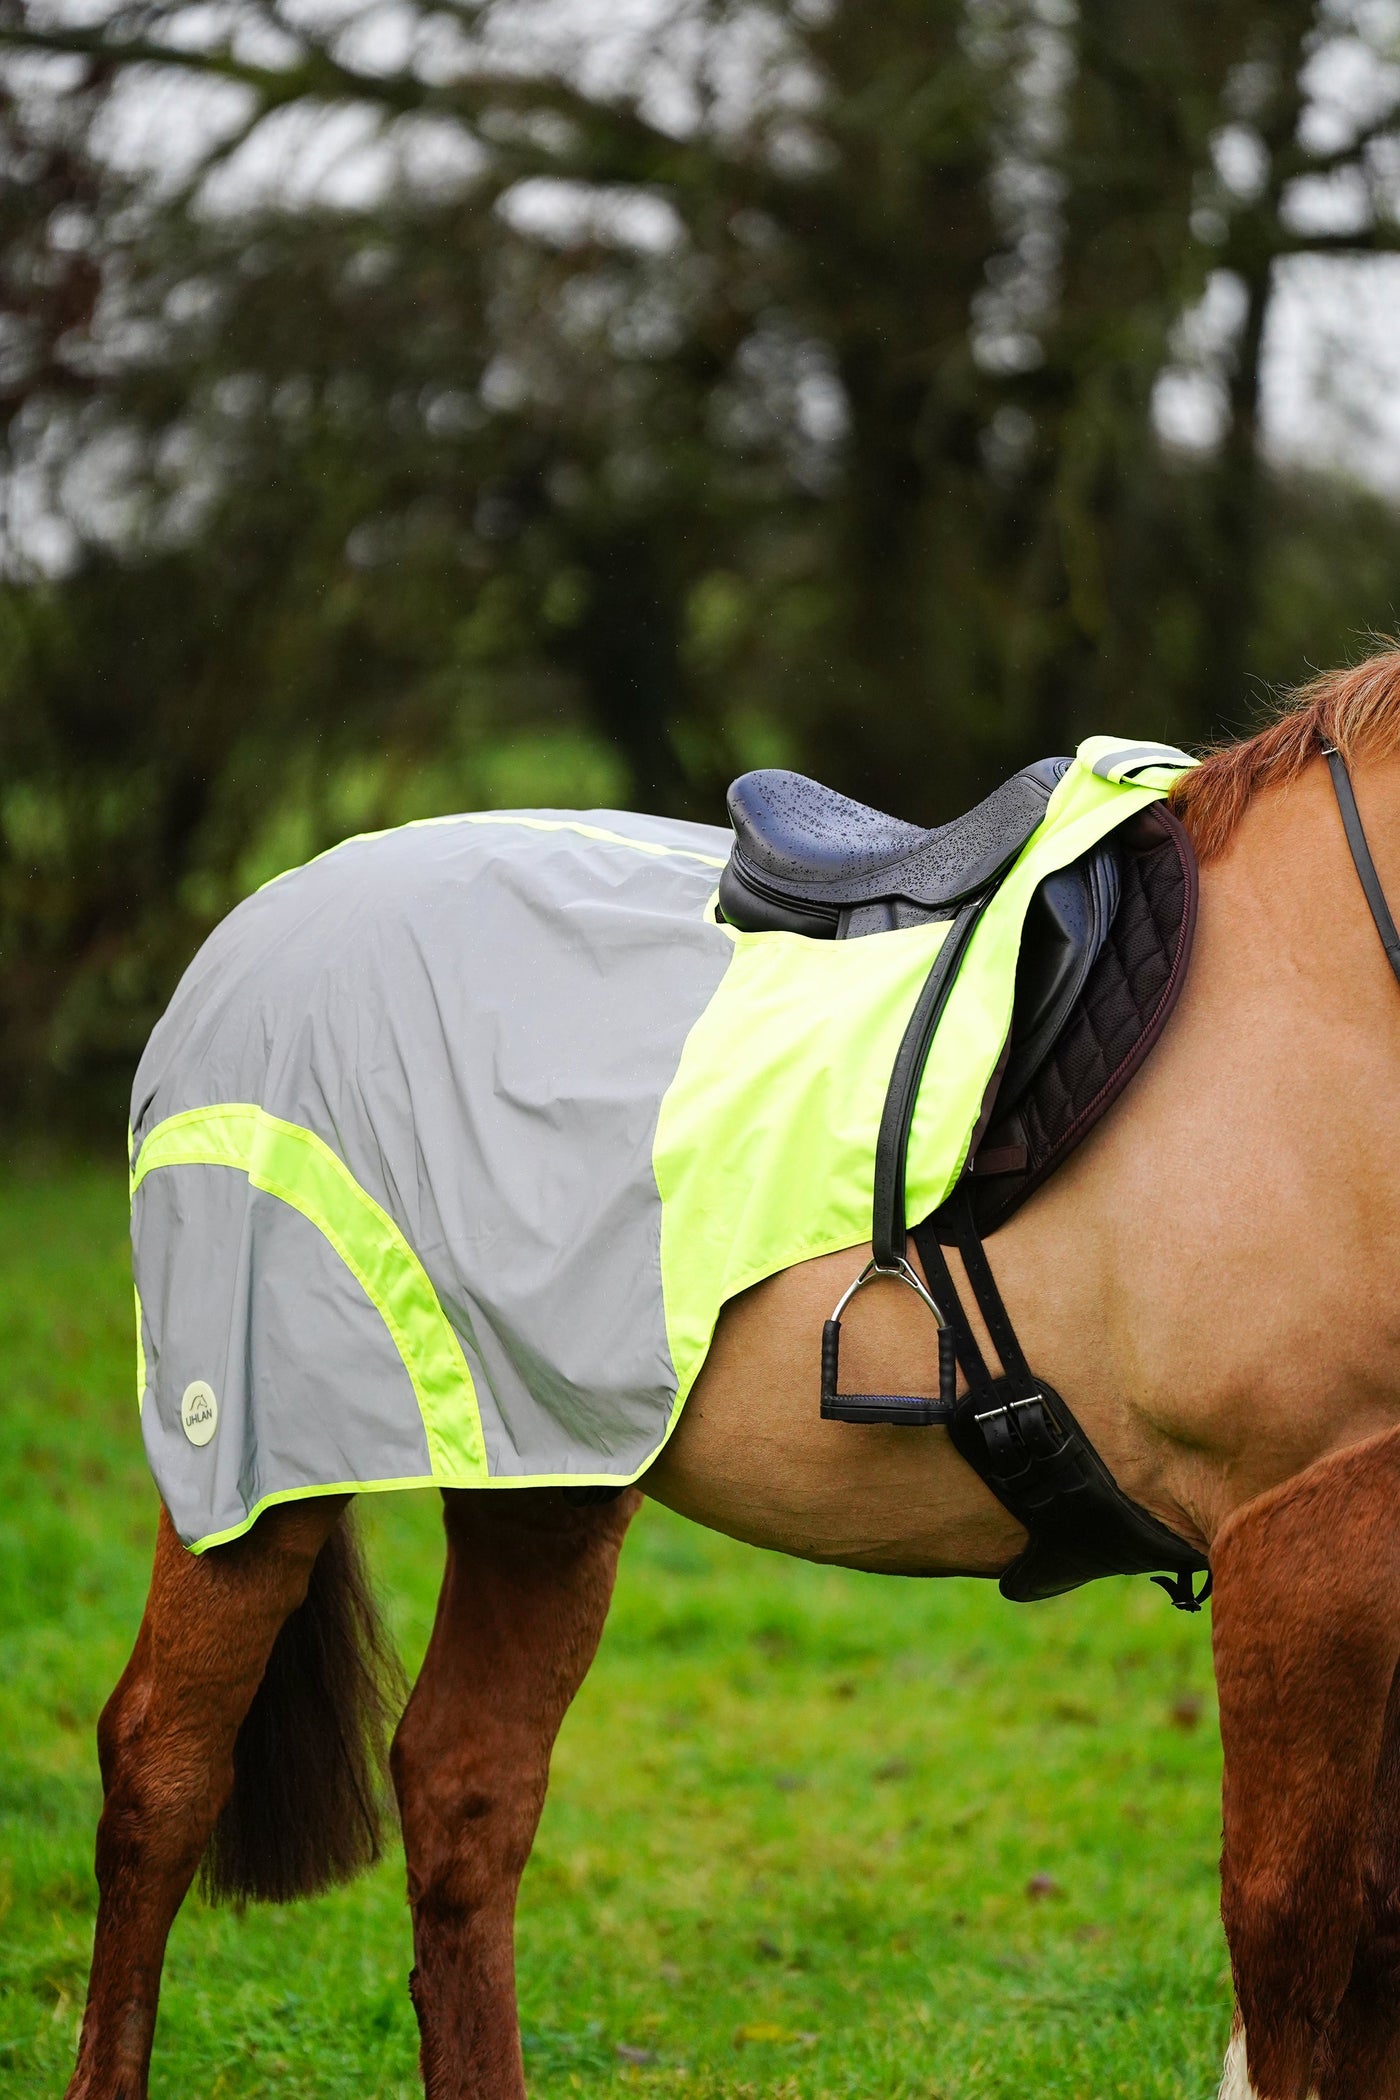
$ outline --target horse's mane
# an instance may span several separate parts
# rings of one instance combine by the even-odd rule
[[[1251,799],[1261,790],[1292,782],[1329,742],[1348,761],[1400,751],[1400,642],[1348,668],[1324,672],[1281,698],[1266,726],[1253,736],[1210,750],[1199,766],[1178,779],[1169,802],[1188,828],[1199,859],[1206,863],[1226,850]]]

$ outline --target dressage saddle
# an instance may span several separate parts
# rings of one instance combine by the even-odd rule
[[[998,881],[1043,819],[1051,795],[1069,762],[1053,758],[1023,769],[967,814],[940,827],[924,831],[794,773],[773,769],[747,773],[732,784],[727,801],[736,841],[720,883],[720,906],[728,920],[746,930],[782,930],[825,937],[844,937],[951,915],[956,906]]]
[[[989,1086],[961,1182],[940,1210],[913,1230],[927,1286],[907,1260],[903,1166],[924,1063],[958,968],[986,905],[1039,824],[1070,761],[1056,757],[1024,768],[963,817],[924,831],[786,770],[747,773],[729,791],[735,843],[718,889],[721,913],[738,928],[837,940],[944,919],[950,928],[911,1017],[895,1063],[877,1141],[871,1263],[845,1294],[823,1331],[821,1412],[826,1419],[945,1426],[955,1447],[1028,1532],[1029,1545],[1001,1577],[1002,1593],[1018,1601],[1054,1595],[1105,1574],[1151,1572],[1181,1609],[1196,1610],[1209,1587],[1206,1559],[1121,1492],[1063,1398],[1030,1371],[981,1245],[1065,1159],[1121,1093],[1159,1036],[1185,980],[1196,916],[1196,863],[1184,828],[1160,802],[1136,814],[1071,866],[1046,876],[1034,893],[1024,922],[1009,1035]],[[939,1322],[940,1397],[840,1392],[839,1323],[850,1297],[877,1275],[897,1275],[919,1294]],[[942,1251],[955,1243],[1002,1368],[993,1376],[982,1355]]]

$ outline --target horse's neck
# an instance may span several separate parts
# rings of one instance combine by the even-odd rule
[[[1295,786],[1259,797],[1225,856],[1202,871],[1200,923],[1187,986],[1164,1039],[1115,1111],[1034,1203],[993,1242],[992,1251],[1036,1369],[1059,1388],[1144,1490],[1171,1472],[1170,1493],[1209,1530],[1228,1506],[1400,1415],[1400,1201],[1400,999],[1353,869],[1325,768],[1318,763]],[[1400,907],[1400,762],[1361,769],[1356,788],[1383,884]]]

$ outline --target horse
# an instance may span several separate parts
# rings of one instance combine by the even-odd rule
[[[1354,869],[1323,754],[1334,748],[1349,767],[1383,889],[1400,899],[1400,649],[1313,680],[1256,734],[1211,752],[1171,792],[1201,865],[1198,931],[1185,989],[1160,1041],[1111,1114],[988,1245],[996,1281],[1037,1370],[1067,1396],[1121,1489],[1209,1560],[1224,1769],[1221,1903],[1237,2001],[1220,2100],[1382,2100],[1400,2093],[1400,1094],[1400,998]],[[422,2076],[428,2100],[522,2100],[525,2087],[514,1987],[513,1907],[545,1797],[552,1743],[600,1641],[623,1539],[644,1492],[687,1518],[773,1552],[891,1575],[998,1576],[1026,1545],[1023,1530],[940,1433],[821,1421],[816,1404],[821,1324],[868,1248],[801,1261],[729,1301],[678,1425],[641,1485],[596,1502],[549,1487],[444,1493],[446,1568],[427,1654],[387,1751],[406,1857]],[[142,2100],[167,1933],[199,1866],[213,1895],[286,1901],[356,1873],[381,1843],[381,1759],[398,1700],[343,1493],[267,1508],[245,1536],[194,1556],[162,1510],[148,1600],[134,1650],[97,1727],[104,1798],[95,1851],[100,1898],[89,1991],[69,2100]],[[850,1377],[896,1393],[929,1390],[935,1334],[913,1292],[877,1286],[847,1325]]]

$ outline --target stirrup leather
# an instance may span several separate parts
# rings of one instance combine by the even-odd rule
[[[949,1421],[956,1406],[956,1348],[948,1313],[919,1279],[907,1258],[905,1179],[908,1143],[921,1080],[933,1038],[970,939],[990,897],[990,892],[965,904],[952,923],[908,1021],[893,1068],[876,1143],[871,1260],[843,1294],[823,1328],[821,1410],[822,1419],[860,1423],[879,1422],[924,1426]],[[839,1354],[841,1319],[852,1297],[878,1277],[895,1277],[913,1288],[938,1323],[939,1394],[936,1401],[919,1395],[863,1394],[842,1395],[839,1390]]]

